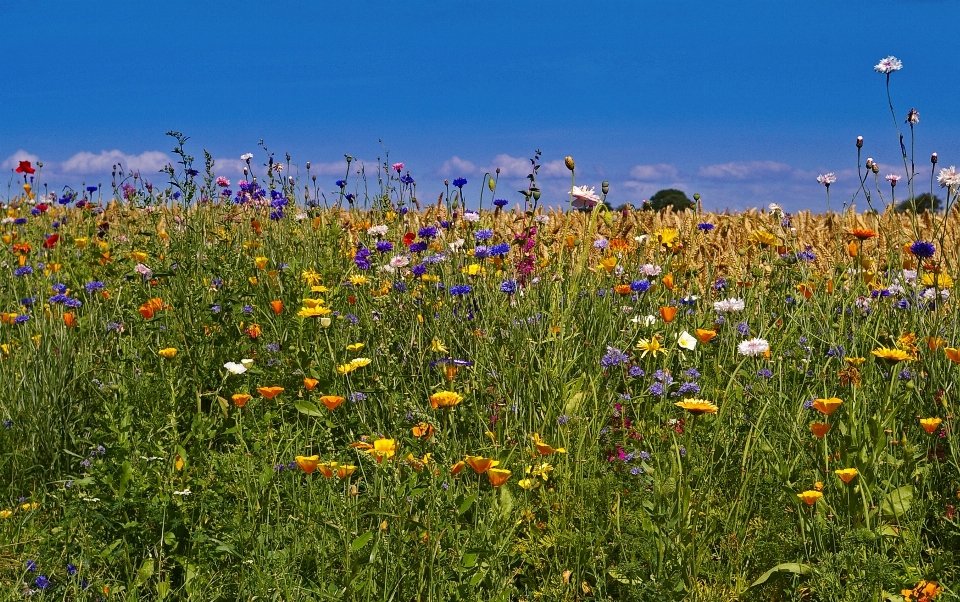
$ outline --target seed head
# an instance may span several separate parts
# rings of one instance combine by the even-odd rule
[[[566,156],[564,160],[564,163],[568,170],[573,171],[575,168],[575,164],[574,159],[570,156]]]

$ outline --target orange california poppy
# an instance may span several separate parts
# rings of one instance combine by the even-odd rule
[[[299,467],[307,474],[312,474],[317,468],[319,464],[319,455],[314,455],[312,456],[296,456],[296,461]]]
[[[701,343],[705,344],[709,342],[716,337],[717,333],[715,330],[709,329],[701,329],[699,328],[695,330],[695,334],[698,339]]]
[[[238,407],[242,407],[251,399],[251,395],[244,393],[239,393],[232,395],[232,400]]]
[[[666,288],[671,291],[675,289],[674,277],[672,273],[668,273],[660,280]]]
[[[274,313],[278,315],[282,313],[284,305],[282,300],[273,300],[269,302]]]
[[[953,362],[960,363],[960,348],[953,348],[945,347],[944,350],[945,355]]]
[[[461,460],[454,464],[451,468],[451,475],[455,476],[465,468],[466,462]]]
[[[466,463],[472,467],[478,474],[482,473],[499,464],[499,462],[490,458],[485,458],[481,456],[475,456],[467,455],[465,459]]]
[[[816,409],[826,415],[830,415],[843,403],[841,399],[833,397],[835,398],[816,398],[812,406]]]
[[[493,487],[498,487],[504,484],[511,477],[512,473],[510,470],[497,468],[491,468],[486,471],[490,482]]]
[[[66,326],[69,328],[75,327],[77,324],[77,319],[75,314],[71,312],[63,313],[63,320]]]
[[[331,411],[335,410],[339,406],[346,400],[341,396],[329,395],[325,395],[320,398],[321,403]]]
[[[316,387],[319,382],[317,379],[307,377],[303,379],[304,386],[308,391],[312,391]]]
[[[830,425],[826,423],[814,423],[810,425],[810,427],[813,433],[818,439],[822,439],[830,430]]]
[[[413,436],[422,439],[430,439],[434,434],[435,430],[433,426],[425,422],[421,422],[411,428]]]
[[[934,417],[930,418],[922,418],[919,420],[922,427],[928,434],[932,434],[936,432],[942,422],[942,419],[938,417]]]
[[[271,400],[277,396],[284,391],[284,388],[275,386],[270,387],[258,387],[257,391],[266,399]]]
[[[664,306],[659,309],[659,312],[663,320],[668,323],[672,322],[677,312],[677,307],[673,306]]]

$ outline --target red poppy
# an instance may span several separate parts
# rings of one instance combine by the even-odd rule
[[[49,249],[54,248],[60,238],[58,234],[54,234],[46,238],[45,242],[43,243],[43,247]]]
[[[41,204],[36,205],[36,209],[42,213],[45,213],[49,208],[48,204],[43,203],[39,203]]]
[[[19,161],[19,166],[14,170],[18,173],[34,174],[35,170],[32,166],[30,161]]]
[[[416,237],[415,233],[409,232],[404,235],[403,242],[406,246],[410,246],[414,241]]]

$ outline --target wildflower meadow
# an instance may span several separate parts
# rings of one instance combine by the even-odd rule
[[[831,212],[786,214],[779,206],[722,215],[693,209],[661,212],[618,204],[615,188],[577,181],[576,159],[567,156],[571,194],[547,200],[538,187],[539,153],[531,159],[527,190],[503,190],[497,173],[443,182],[438,200],[420,198],[414,171],[385,157],[371,170],[346,155],[342,180],[325,182],[291,156],[245,154],[244,180],[223,178],[209,154],[197,160],[185,135],[171,131],[175,162],[157,175],[115,166],[110,184],[51,192],[41,186],[42,164],[20,161],[3,203],[0,300],[0,589],[3,599],[112,600],[880,600],[956,600],[960,575],[960,441],[954,428],[960,355],[960,309],[953,295],[960,240],[956,169],[906,151],[919,114],[899,115],[890,103],[895,126],[905,132],[903,175],[888,175],[867,156],[871,141],[849,141],[861,180],[854,198],[830,199]],[[896,204],[936,192],[946,195],[945,211],[894,211]],[[875,67],[889,82],[901,64],[892,56]],[[832,173],[815,182],[829,199]]]

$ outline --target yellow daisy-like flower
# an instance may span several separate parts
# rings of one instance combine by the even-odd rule
[[[608,273],[610,273],[616,268],[618,261],[617,257],[613,256],[609,256],[600,260],[600,267]]]
[[[320,285],[314,285],[316,286],[311,286],[311,292],[314,293],[325,293],[329,291],[329,290],[326,286]]]
[[[835,474],[845,483],[849,483],[859,474],[857,468],[849,468],[845,469],[840,469],[835,471]]]
[[[645,357],[649,353],[655,357],[659,353],[666,353],[658,338],[655,336],[650,339],[640,339],[636,346],[637,349],[642,351],[641,357]]]
[[[844,357],[844,361],[852,365],[858,366],[865,362],[865,358],[861,357]]]
[[[431,343],[431,351],[439,353],[448,353],[448,349],[441,340],[434,338]]]
[[[654,232],[654,236],[659,243],[660,244],[666,246],[672,245],[679,237],[679,231],[674,228],[660,228]]]
[[[368,365],[373,361],[369,358],[359,357],[351,360],[349,363],[357,368],[361,368]]]
[[[936,274],[927,272],[923,274],[921,281],[923,285],[930,287],[934,286],[941,289],[948,289],[953,287],[953,279],[946,273],[940,273]]]
[[[346,350],[352,352],[358,352],[364,348],[366,346],[362,343],[356,343],[348,345],[347,344]]]
[[[171,347],[169,348],[159,349],[158,353],[160,356],[165,358],[170,359],[176,356],[179,351],[175,348]]]
[[[780,242],[776,236],[763,230],[757,230],[752,233],[748,239],[749,242],[764,247],[776,245]]]
[[[461,268],[461,272],[470,276],[475,276],[486,273],[486,270],[479,264],[474,263],[467,266]]]
[[[351,373],[359,367],[351,363],[346,364],[338,365],[336,369],[337,373],[341,375],[345,375]]]
[[[429,397],[431,405],[434,409],[454,407],[463,401],[464,397],[455,392],[449,391],[440,391],[433,394]]]
[[[823,497],[823,495],[821,492],[814,490],[809,490],[798,494],[797,495],[802,501],[808,505],[814,505],[817,501]]]
[[[319,317],[327,315],[333,312],[332,310],[326,307],[318,306],[313,307],[304,307],[298,312],[298,316],[303,317]]]
[[[892,364],[904,361],[908,361],[914,359],[910,354],[903,350],[894,348],[881,347],[870,352],[878,359],[886,362]]]
[[[366,276],[362,275],[351,275],[348,279],[351,284],[355,286],[366,284],[370,281]]]
[[[690,398],[679,402],[675,402],[675,406],[679,407],[695,415],[700,415],[705,413],[716,414],[718,410],[718,406],[711,402],[706,400],[694,398]]]
[[[301,276],[308,286],[313,286],[318,284],[322,280],[322,276],[311,268],[302,272]]]
[[[395,455],[397,446],[394,439],[381,438],[374,441],[372,447],[366,451],[375,458],[379,462],[386,458],[387,459],[391,458]]]
[[[320,298],[305,298],[301,301],[305,307],[313,309],[321,305],[324,305],[325,301]]]

